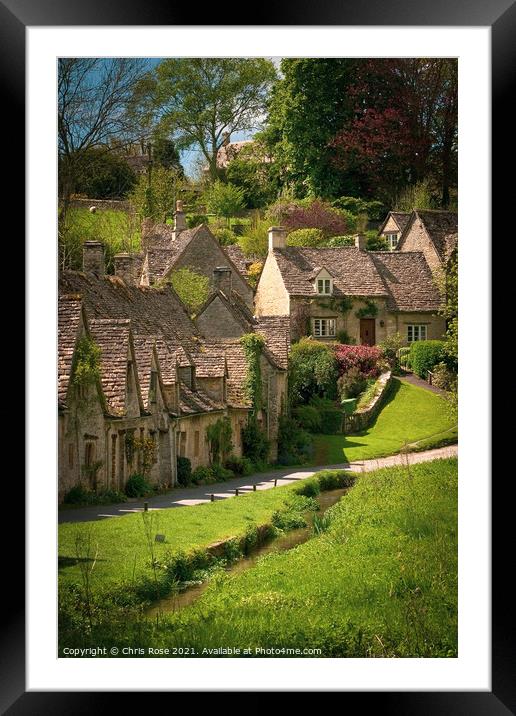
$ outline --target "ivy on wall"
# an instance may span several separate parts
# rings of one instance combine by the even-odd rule
[[[355,314],[357,318],[373,318],[377,316],[378,312],[378,308],[374,301],[370,299],[364,298],[360,300],[365,304],[363,308],[358,309]]]
[[[332,297],[327,299],[321,300],[317,300],[317,304],[319,307],[326,308],[340,313],[345,316],[353,307],[353,302],[351,298],[347,296],[343,297]]]
[[[258,334],[250,333],[241,337],[240,342],[243,348],[247,366],[247,370],[246,379],[244,385],[244,394],[247,400],[251,403],[253,411],[256,414],[262,408],[262,377],[261,372],[260,359],[265,343],[264,338]]]
[[[78,393],[84,393],[83,389],[95,383],[100,377],[100,362],[101,352],[99,346],[90,338],[84,334],[77,342],[75,354],[75,362],[72,382]]]

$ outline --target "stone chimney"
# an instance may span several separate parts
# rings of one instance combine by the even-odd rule
[[[187,229],[186,219],[185,214],[183,210],[183,202],[180,200],[176,200],[176,210],[174,216],[174,225],[173,240],[175,240],[181,232]]]
[[[221,290],[229,300],[231,300],[232,280],[232,270],[228,267],[223,266],[221,267],[216,267],[213,272],[213,282],[215,291]]]
[[[355,247],[359,249],[360,250],[365,251],[367,246],[367,236],[364,234],[359,233],[354,235]]]
[[[119,253],[114,256],[114,266],[115,276],[120,278],[128,285],[134,285],[137,283],[135,258],[132,254],[126,253]]]
[[[274,249],[282,249],[286,248],[287,229],[280,227],[270,227],[268,230],[269,247],[269,251],[272,251]]]
[[[105,274],[105,270],[104,247],[102,243],[98,241],[87,241],[83,243],[83,271],[86,273],[92,273],[100,277]]]

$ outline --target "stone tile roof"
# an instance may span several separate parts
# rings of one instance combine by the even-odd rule
[[[84,307],[88,318],[112,319],[130,319],[133,333],[140,335],[163,336],[173,346],[189,351],[195,352],[200,339],[197,329],[191,320],[184,306],[177,295],[170,286],[159,288],[128,286],[119,278],[112,276],[105,276],[100,279],[91,274],[71,271],[66,271],[60,276],[59,287],[60,293],[73,293],[82,295]]]
[[[385,219],[378,230],[378,233],[381,234],[390,217],[394,219],[401,231],[403,231],[409,221],[411,216],[411,212],[406,212],[390,211],[387,215]]]
[[[100,366],[101,372],[101,382],[103,391],[109,411],[113,415],[121,416],[125,414],[126,410],[127,376],[127,365],[129,352],[130,330],[130,319],[94,319],[89,322],[91,337],[99,347],[101,352]]]
[[[149,407],[149,394],[152,366],[153,353],[156,342],[155,336],[137,335],[133,335],[133,342],[139,384],[144,407],[147,411]]]
[[[67,295],[66,294],[59,297],[58,306],[58,404],[61,408],[65,406],[71,376],[75,346],[79,336],[82,320],[82,302],[80,296],[75,294]]]
[[[291,295],[311,297],[316,295],[313,284],[313,279],[322,268],[326,268],[334,278],[334,295],[381,296],[386,295],[386,289],[375,267],[370,252],[361,251],[355,247],[323,248],[287,247],[283,249],[275,249],[274,254],[286,288]]]
[[[440,304],[439,291],[434,281],[429,267],[422,252],[385,252],[369,252],[372,258],[388,292],[387,309],[393,311],[438,311]]]
[[[244,407],[250,407],[250,401],[244,396],[244,387],[247,375],[247,363],[244,351],[238,339],[222,339],[220,340],[213,340],[206,344],[206,348],[211,352],[223,352],[227,362],[228,375],[227,384],[227,395],[228,403],[233,406]]]
[[[263,336],[266,341],[268,350],[272,353],[278,366],[285,370],[288,368],[288,357],[290,349],[290,316],[259,316],[255,328],[255,332]]]
[[[201,390],[194,391],[184,384],[181,384],[180,389],[180,408],[181,414],[187,415],[191,414],[204,413],[216,410],[221,410],[225,407],[222,403],[218,402]]]
[[[222,248],[242,275],[247,278],[249,266],[254,262],[252,258],[246,257],[241,248],[238,244],[223,246]]]
[[[218,350],[211,346],[208,350],[200,348],[202,349],[195,355],[196,376],[200,378],[215,378],[224,377],[226,370],[225,358],[223,350]]]
[[[415,216],[419,217],[435,247],[439,256],[443,262],[447,261],[451,254],[457,246],[458,236],[458,214],[454,212],[435,210],[418,210],[414,212]]]

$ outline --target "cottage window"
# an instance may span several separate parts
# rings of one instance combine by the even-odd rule
[[[332,292],[332,283],[331,279],[323,279],[317,279],[317,293],[324,295],[330,295]]]
[[[393,233],[391,234],[387,234],[387,238],[389,245],[390,250],[394,250],[397,247],[399,239],[399,233]]]
[[[336,333],[336,320],[333,318],[313,318],[314,330],[314,337],[335,337]]]
[[[427,326],[424,324],[409,324],[407,327],[407,341],[410,343],[418,341],[427,339]]]
[[[93,465],[95,456],[95,442],[85,442],[85,454],[84,463],[86,467],[90,467]]]

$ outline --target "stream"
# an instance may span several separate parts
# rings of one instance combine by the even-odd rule
[[[312,525],[315,514],[321,516],[330,507],[336,503],[349,491],[350,487],[323,492],[319,494],[316,499],[319,505],[318,512],[311,512],[306,515],[307,526],[289,531],[259,546],[250,554],[228,565],[224,570],[229,573],[238,574],[253,566],[264,555],[287,551],[307,541],[313,536]],[[207,588],[210,580],[209,579],[201,583],[190,586],[179,592],[173,592],[149,607],[145,612],[146,616],[151,617],[165,613],[174,612],[192,604],[197,601]]]

